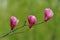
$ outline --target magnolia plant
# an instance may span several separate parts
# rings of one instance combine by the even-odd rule
[[[50,8],[46,8],[44,12],[45,15],[44,20],[46,23],[50,18],[51,20],[52,15],[53,17],[53,12]]]
[[[33,28],[32,27],[36,22],[36,17],[32,15],[30,15],[28,16],[29,28]]]
[[[19,21],[15,16],[11,16],[10,21],[10,25],[12,31],[14,28],[15,28]]]
[[[28,26],[30,30],[32,28],[32,26],[36,25],[36,24],[41,24],[48,21],[49,20],[53,17],[53,11],[50,8],[47,8],[44,10],[44,21],[43,22],[36,23],[37,22],[36,16],[33,15],[30,15],[28,16],[28,25],[26,24],[26,20],[24,23],[21,27],[18,27],[18,28],[14,29],[17,25],[19,21],[15,16],[11,16],[11,18],[10,18],[10,27],[11,27],[11,31],[4,35],[2,35],[1,37],[4,37],[14,32],[17,30],[24,27],[24,26]],[[18,32],[18,33],[24,33],[24,32],[27,32],[28,30],[23,32]],[[14,30],[13,30],[14,29]]]

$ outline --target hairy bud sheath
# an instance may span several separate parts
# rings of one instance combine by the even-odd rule
[[[10,22],[11,29],[12,31],[14,27],[15,28],[19,21],[16,17],[12,16],[11,15]]]
[[[44,16],[45,14],[44,21],[47,22],[50,18],[51,20],[52,15],[53,17],[53,12],[50,8],[46,8],[44,11]]]
[[[28,16],[29,28],[33,28],[32,27],[36,22],[36,17],[32,15],[30,15]]]

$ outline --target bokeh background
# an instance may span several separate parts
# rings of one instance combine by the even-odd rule
[[[60,0],[0,0],[0,35],[2,35],[8,33],[10,30],[10,25],[9,21],[10,23],[10,18],[11,16],[15,16],[19,19],[19,23],[16,28],[20,26],[25,22],[22,22],[26,20],[27,21],[28,14],[29,15],[35,15],[37,18],[37,23],[40,22],[42,22],[44,19],[44,9],[47,8],[51,8],[53,10],[54,14],[55,15],[51,18],[53,19],[51,19],[47,22],[39,25],[33,26],[33,28],[27,32],[19,34],[15,34],[9,35],[3,38],[0,38],[0,40],[60,40]],[[17,32],[26,30],[28,27],[29,26],[25,26],[25,27],[16,31]],[[28,22],[27,23],[28,25]]]

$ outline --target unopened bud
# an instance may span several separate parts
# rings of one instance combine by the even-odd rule
[[[19,21],[16,17],[12,16],[11,15],[10,22],[11,29],[12,31],[14,27],[15,28]]]
[[[36,22],[36,17],[32,15],[30,15],[28,16],[29,28],[33,28],[32,27]]]
[[[53,17],[53,12],[50,8],[46,8],[44,12],[45,17],[44,18],[45,23],[46,22],[50,19],[51,19],[52,15]]]

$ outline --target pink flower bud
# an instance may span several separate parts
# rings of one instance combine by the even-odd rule
[[[28,16],[29,28],[33,28],[32,27],[36,22],[36,17],[32,15]]]
[[[53,16],[53,12],[50,8],[46,8],[44,13],[45,15],[44,21],[46,22]]]
[[[19,21],[16,17],[12,16],[11,15],[10,22],[11,30],[13,30],[13,28],[17,25]]]

